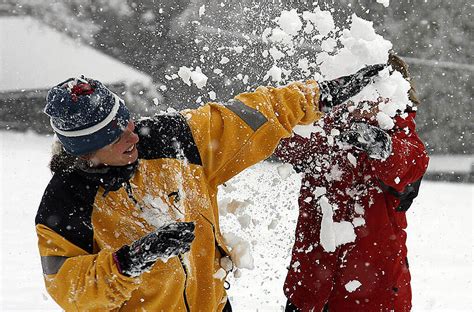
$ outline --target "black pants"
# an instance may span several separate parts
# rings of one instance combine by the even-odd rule
[[[300,310],[295,306],[288,300],[287,299],[287,303],[285,308],[285,312],[300,312]],[[329,312],[328,305],[326,304],[321,312]]]
[[[232,312],[232,308],[229,300],[227,298],[227,301],[222,311],[223,312]]]

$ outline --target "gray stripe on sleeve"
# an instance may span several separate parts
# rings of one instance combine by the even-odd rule
[[[63,264],[68,258],[69,257],[59,256],[43,256],[41,257],[41,261],[43,272],[43,273],[47,275],[56,274],[60,269]]]
[[[261,126],[267,122],[267,118],[260,112],[246,105],[242,102],[235,99],[233,99],[224,104],[225,107],[229,109],[242,119],[250,128],[254,131],[258,130]]]

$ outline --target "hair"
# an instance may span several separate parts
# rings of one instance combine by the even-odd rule
[[[404,78],[410,83],[409,98],[412,103],[416,106],[417,106],[421,103],[417,96],[414,84],[411,78],[408,68],[408,64],[404,61],[392,51],[389,54],[388,64],[395,70],[401,73]]]
[[[89,161],[88,160],[91,155],[75,156],[67,152],[61,142],[57,138],[52,145],[52,156],[50,160],[49,165],[50,170],[54,173],[69,173],[73,171],[77,168],[88,166]]]

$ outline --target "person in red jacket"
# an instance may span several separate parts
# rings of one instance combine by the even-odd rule
[[[362,114],[357,109],[353,111],[345,104],[336,107],[315,125],[317,130],[307,138],[295,134],[290,138],[282,140],[275,153],[280,159],[293,165],[294,169],[303,174],[299,199],[299,214],[291,261],[283,290],[288,300],[285,311],[409,311],[411,307],[411,293],[405,229],[407,225],[405,212],[417,195],[421,179],[427,168],[428,158],[424,145],[416,133],[415,126],[415,110],[409,108],[394,120],[395,126],[387,132],[380,129],[370,117],[374,112]],[[398,57],[391,55],[389,61],[393,68],[399,70],[407,79],[408,73],[405,64]],[[419,103],[412,88],[410,98],[415,105]]]

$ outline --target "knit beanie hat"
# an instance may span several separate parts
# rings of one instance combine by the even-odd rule
[[[129,112],[125,105],[124,101],[104,86],[101,82],[81,76],[80,78],[71,78],[61,83],[49,90],[46,100],[46,105],[44,111],[50,118],[51,125],[58,138],[67,152],[73,155],[78,156],[90,153],[99,149],[115,141],[122,133],[127,126],[130,118]]]

